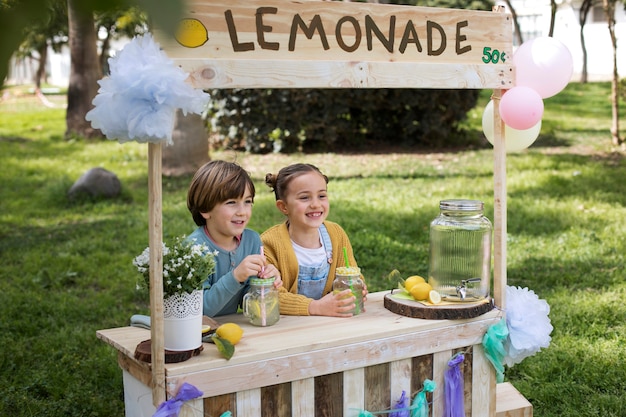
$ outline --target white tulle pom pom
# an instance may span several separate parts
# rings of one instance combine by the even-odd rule
[[[505,347],[507,354],[504,359],[505,363],[510,367],[535,354],[542,348],[547,348],[551,340],[550,335],[553,329],[549,317],[550,308],[546,300],[540,300],[534,291],[525,288],[506,286],[506,319],[509,335],[505,343]]]
[[[121,142],[133,141],[144,142],[164,142],[171,144],[176,111],[180,109],[184,114],[191,113],[201,114],[209,101],[210,96],[202,90],[197,90],[185,82],[188,74],[174,64],[160,48],[149,33],[143,36],[137,36],[115,56],[109,59],[111,75],[99,81],[100,88],[93,102],[95,108],[87,113],[86,120],[91,122],[92,127],[99,129],[110,139],[115,139]]]

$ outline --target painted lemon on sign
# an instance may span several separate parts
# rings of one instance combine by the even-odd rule
[[[208,41],[208,32],[204,25],[198,19],[190,18],[185,18],[180,21],[178,29],[175,36],[176,40],[183,46],[190,48],[195,48],[201,46]]]

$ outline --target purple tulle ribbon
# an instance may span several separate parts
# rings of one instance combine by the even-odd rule
[[[397,401],[388,417],[410,417],[410,413],[409,404],[410,399],[407,395],[403,389],[400,399]]]
[[[460,367],[464,360],[464,355],[460,353],[455,355],[454,355],[448,363],[448,368],[445,373],[444,377],[445,381],[445,385],[444,389],[445,393],[445,408],[444,417],[465,417],[464,402],[464,382],[462,373]]]
[[[161,403],[152,417],[178,417],[181,408],[184,402],[196,398],[200,397],[204,394],[194,386],[187,383],[183,383],[175,397]]]

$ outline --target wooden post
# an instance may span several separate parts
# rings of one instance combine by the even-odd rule
[[[158,407],[165,399],[165,366],[163,308],[163,288],[162,281],[163,277],[162,236],[162,145],[158,143],[149,143],[148,163],[149,205],[149,236],[150,258],[150,305],[151,327],[152,388],[153,404]]]
[[[507,208],[506,165],[505,125],[500,116],[499,106],[503,91],[497,88],[492,95],[494,111],[494,219],[494,300],[497,307],[504,310],[506,305],[507,265],[506,261],[507,255]],[[499,12],[504,12],[504,6],[494,6],[494,11]]]

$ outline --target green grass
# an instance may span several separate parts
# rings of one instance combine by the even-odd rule
[[[131,314],[148,314],[148,298],[134,290],[138,276],[130,261],[145,248],[148,239],[147,146],[132,143],[64,141],[64,108],[45,108],[27,97],[0,102],[0,385],[0,416],[111,416],[124,414],[122,382],[114,350],[96,339],[96,330],[126,325]],[[610,146],[609,84],[597,83],[584,85],[574,84],[545,103],[542,134],[529,150],[507,157],[508,219],[508,284],[528,287],[551,304],[552,346],[506,371],[506,378],[533,403],[535,416],[626,416],[626,289],[625,276],[626,230],[626,166],[623,153]],[[257,189],[252,228],[260,231],[281,220],[270,191],[262,182],[264,175],[296,160],[315,163],[330,176],[331,220],[341,223],[348,232],[371,291],[389,288],[383,277],[394,268],[405,274],[427,274],[429,222],[437,215],[440,198],[475,198],[485,200],[487,217],[493,219],[493,155],[485,140],[486,148],[462,152],[365,154],[254,155],[213,152],[212,158],[235,159],[253,174]],[[123,185],[122,197],[114,200],[68,202],[65,192],[82,173],[98,165],[117,173]],[[190,177],[163,178],[163,221],[165,238],[191,232],[194,226],[184,201]],[[479,135],[481,113],[490,94],[485,91],[477,108],[470,115],[465,128]]]

